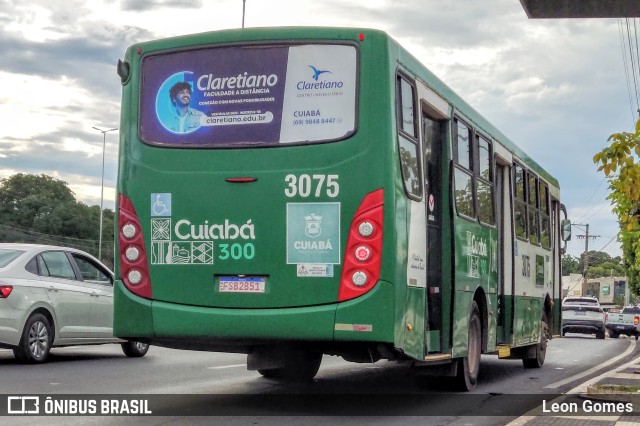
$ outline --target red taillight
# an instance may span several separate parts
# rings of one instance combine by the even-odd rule
[[[634,318],[634,325],[638,325],[640,318],[640,317],[636,316]]]
[[[338,297],[338,301],[346,301],[360,296],[371,290],[379,279],[381,261],[383,226],[383,208],[384,194],[382,188],[366,195],[360,205],[354,216],[349,232],[345,253],[343,269]]]
[[[7,298],[10,294],[12,291],[13,287],[9,285],[0,285],[0,298]]]
[[[152,292],[147,258],[142,230],[139,219],[131,201],[125,195],[119,195],[118,231],[120,270],[122,280],[126,287],[132,292],[137,295],[148,299],[152,299]]]

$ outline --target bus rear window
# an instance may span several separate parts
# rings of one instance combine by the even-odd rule
[[[146,143],[154,145],[197,147],[261,146],[332,141],[348,137],[356,131],[356,47],[351,45],[308,45],[240,46],[220,47],[180,51],[146,56],[141,63],[140,137]]]

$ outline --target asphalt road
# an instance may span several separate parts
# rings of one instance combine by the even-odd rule
[[[479,386],[469,394],[452,393],[443,380],[416,380],[415,371],[407,364],[383,361],[373,364],[352,364],[335,357],[325,356],[320,371],[312,383],[285,384],[261,377],[257,372],[246,371],[246,355],[183,351],[152,347],[146,357],[139,359],[126,358],[118,345],[77,347],[54,349],[46,365],[23,365],[16,362],[11,351],[0,350],[0,395],[61,395],[106,397],[124,395],[156,398],[152,417],[48,417],[46,424],[222,424],[226,425],[317,424],[337,423],[353,425],[366,424],[392,424],[503,425],[516,418],[513,408],[533,395],[544,398],[564,393],[585,381],[625,361],[640,356],[640,346],[633,340],[625,338],[598,340],[590,336],[568,334],[565,338],[551,340],[545,364],[542,369],[524,369],[520,360],[499,360],[494,356],[482,356]],[[12,416],[10,424],[32,424],[35,418]],[[614,363],[608,362],[626,353]]]

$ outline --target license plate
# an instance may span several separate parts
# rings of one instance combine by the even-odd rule
[[[576,310],[575,315],[582,316],[586,316],[586,312],[581,311],[577,311]]]
[[[218,291],[222,293],[264,293],[266,288],[266,277],[232,277],[220,277],[218,284]]]
[[[623,329],[626,327],[618,325],[616,328],[619,329]]]

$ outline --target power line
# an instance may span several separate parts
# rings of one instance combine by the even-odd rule
[[[625,51],[624,32],[621,18],[618,18],[618,26],[620,39],[620,43],[624,69],[628,95],[631,115],[632,121],[632,125],[635,121],[635,115],[633,109],[633,104],[631,92],[631,86],[628,67],[627,59]]]
[[[636,70],[634,61],[633,48],[633,43],[631,37],[631,33],[629,23],[629,19],[625,18],[626,22],[628,43],[629,45],[630,60],[634,85],[636,100],[637,111],[640,111],[640,103],[638,99],[638,84],[636,76]]]
[[[604,251],[604,249],[612,243],[617,236],[615,235],[598,251]]]

